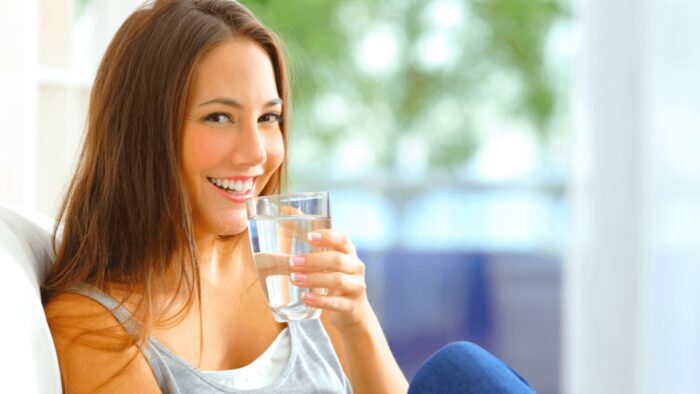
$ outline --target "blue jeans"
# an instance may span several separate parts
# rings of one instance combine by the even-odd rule
[[[534,389],[515,371],[507,365],[477,345],[469,342],[455,342],[444,347],[431,356],[419,369],[410,384],[408,394],[437,393],[446,394],[455,393],[484,394],[515,393],[534,393]]]

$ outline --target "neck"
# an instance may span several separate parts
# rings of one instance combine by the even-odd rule
[[[247,283],[251,280],[257,277],[247,236],[247,232],[243,232],[232,236],[222,237],[211,235],[196,237],[200,276],[203,286],[207,283],[214,285],[222,280],[231,281],[238,283]]]

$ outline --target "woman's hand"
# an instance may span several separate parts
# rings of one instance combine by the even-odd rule
[[[356,393],[407,393],[408,383],[392,354],[377,318],[367,300],[365,280],[365,265],[356,255],[355,247],[344,233],[333,230],[318,230],[308,234],[311,245],[328,250],[293,257],[291,260],[292,280],[295,285],[306,288],[328,288],[329,294],[307,293],[304,302],[309,306],[323,310],[327,322],[334,326],[340,336],[342,353],[339,357]]]
[[[328,288],[328,294],[308,293],[304,295],[304,303],[311,307],[324,310],[329,322],[341,330],[357,326],[366,325],[370,308],[366,295],[365,272],[365,265],[357,256],[354,246],[345,234],[332,229],[316,230],[308,234],[308,240],[313,246],[328,249],[324,251],[311,253],[292,257],[290,262],[291,266],[293,284],[303,288]]]

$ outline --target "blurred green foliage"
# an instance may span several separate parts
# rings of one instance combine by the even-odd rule
[[[84,11],[87,6],[92,0],[77,0],[76,5],[77,5],[76,10],[77,15],[81,15]]]
[[[487,130],[482,114],[487,106],[493,117],[511,119],[525,123],[545,143],[554,131],[551,121],[561,99],[547,65],[544,50],[550,27],[558,20],[569,16],[563,0],[240,0],[266,25],[273,29],[284,41],[292,80],[293,104],[291,161],[292,172],[302,176],[312,174],[316,162],[335,162],[348,141],[363,141],[368,148],[356,160],[367,162],[372,169],[393,169],[400,163],[406,137],[427,147],[426,164],[430,169],[451,168],[464,164],[473,154]],[[395,45],[377,53],[362,50],[388,34]],[[449,50],[444,62],[434,61],[441,53],[432,51],[441,41]],[[387,65],[384,70],[367,70],[363,63]],[[82,10],[90,0],[78,0],[78,11]]]
[[[261,21],[279,34],[286,45],[291,69],[294,107],[293,140],[313,140],[316,150],[313,155],[318,160],[331,160],[342,144],[352,137],[368,139],[375,150],[376,165],[383,168],[395,166],[401,149],[401,135],[413,135],[428,146],[429,167],[444,168],[463,164],[473,153],[479,142],[479,126],[475,112],[481,102],[502,93],[498,78],[506,78],[516,92],[500,102],[498,112],[504,116],[518,117],[530,124],[543,143],[551,134],[550,122],[559,100],[553,79],[548,77],[544,49],[549,29],[557,19],[568,16],[565,7],[557,0],[293,0],[243,0]],[[395,65],[387,72],[372,73],[362,69],[362,45],[367,45],[368,35],[377,25],[389,31],[398,42]],[[448,38],[453,53],[448,63],[441,66],[428,67],[418,58],[430,55],[430,50],[421,54],[420,40],[437,32]],[[330,94],[345,98],[335,105],[348,106],[340,112],[350,114],[337,122],[324,120],[323,105],[318,103]],[[445,11],[458,12],[462,15],[451,15]],[[441,18],[445,19],[445,26],[440,26]]]

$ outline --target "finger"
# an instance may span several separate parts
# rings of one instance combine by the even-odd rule
[[[305,304],[311,307],[319,309],[337,312],[344,314],[351,314],[354,310],[354,302],[347,298],[338,296],[322,295],[314,293],[305,293],[303,296],[303,300]]]
[[[365,264],[355,256],[335,251],[325,251],[290,257],[289,262],[291,270],[296,271],[314,272],[317,271],[331,271],[340,272],[348,274],[364,274],[365,270]]]
[[[316,246],[323,247],[328,247],[341,252],[350,254],[355,252],[355,248],[347,235],[336,230],[328,229],[320,229],[311,232],[307,235],[309,242]]]
[[[294,272],[289,276],[293,283],[299,287],[306,288],[325,288],[332,292],[336,291],[343,294],[352,295],[362,293],[366,288],[364,278],[337,272],[314,272],[310,273],[298,272]]]

